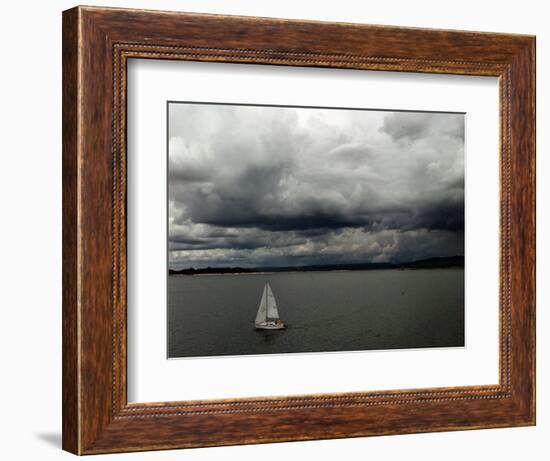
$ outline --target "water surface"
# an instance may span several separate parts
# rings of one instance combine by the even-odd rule
[[[168,276],[168,354],[170,358],[181,357],[368,350],[405,348],[448,347],[464,346],[464,268],[437,269],[299,272],[230,275]],[[288,326],[287,330],[269,331],[254,330],[254,322],[265,281],[270,283],[277,302],[281,318]]]

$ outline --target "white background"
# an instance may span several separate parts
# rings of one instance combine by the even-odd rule
[[[2,215],[0,247],[1,266],[0,283],[2,374],[0,389],[3,401],[0,420],[1,456],[6,459],[70,459],[71,455],[60,451],[61,400],[61,17],[61,11],[75,4],[68,1],[5,2],[0,19],[0,31],[3,55],[0,91],[1,136],[0,196]],[[466,460],[487,457],[503,461],[520,459],[543,460],[548,458],[550,431],[550,378],[548,362],[550,355],[548,304],[548,289],[542,285],[547,275],[549,254],[544,238],[550,231],[550,220],[542,211],[549,206],[550,182],[541,180],[547,174],[548,162],[542,154],[549,149],[550,136],[542,128],[550,126],[548,111],[550,96],[544,84],[550,77],[550,33],[545,2],[530,0],[519,2],[465,0],[451,3],[436,1],[391,1],[366,3],[348,0],[317,2],[273,0],[120,1],[110,0],[109,5],[280,17],[537,34],[538,66],[537,110],[538,114],[538,268],[538,423],[537,427],[338,440],[118,455],[116,459],[157,460],[213,460],[348,459]],[[91,0],[87,4],[102,4]]]
[[[498,144],[499,95],[498,78],[366,71],[167,61],[135,60],[128,66],[128,350],[128,399],[133,402],[141,402],[365,391],[498,384],[498,283],[499,167]],[[465,273],[466,347],[337,353],[195,358],[183,360],[166,360],[166,188],[166,100],[253,103],[337,107],[363,107],[408,110],[452,111],[466,113],[466,193],[475,199],[466,200],[466,269]]]

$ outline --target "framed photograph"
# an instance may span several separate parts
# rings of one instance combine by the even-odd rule
[[[63,13],[63,449],[76,454],[86,454],[533,425],[535,421],[535,40],[532,36],[88,7],[76,7]]]

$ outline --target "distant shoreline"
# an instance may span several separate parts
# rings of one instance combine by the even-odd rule
[[[226,267],[188,268],[179,270],[169,269],[169,276],[224,275],[257,275],[279,273],[302,272],[321,272],[352,271],[401,269],[401,270],[424,269],[434,269],[464,267],[464,256],[455,256],[453,257],[432,258],[412,261],[404,263],[370,263],[348,264],[319,265],[303,266],[269,267],[256,268]]]

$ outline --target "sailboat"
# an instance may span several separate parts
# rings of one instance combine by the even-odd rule
[[[270,286],[266,281],[263,291],[258,310],[255,321],[255,329],[272,330],[278,330],[286,328],[286,325],[280,320],[276,301]]]

